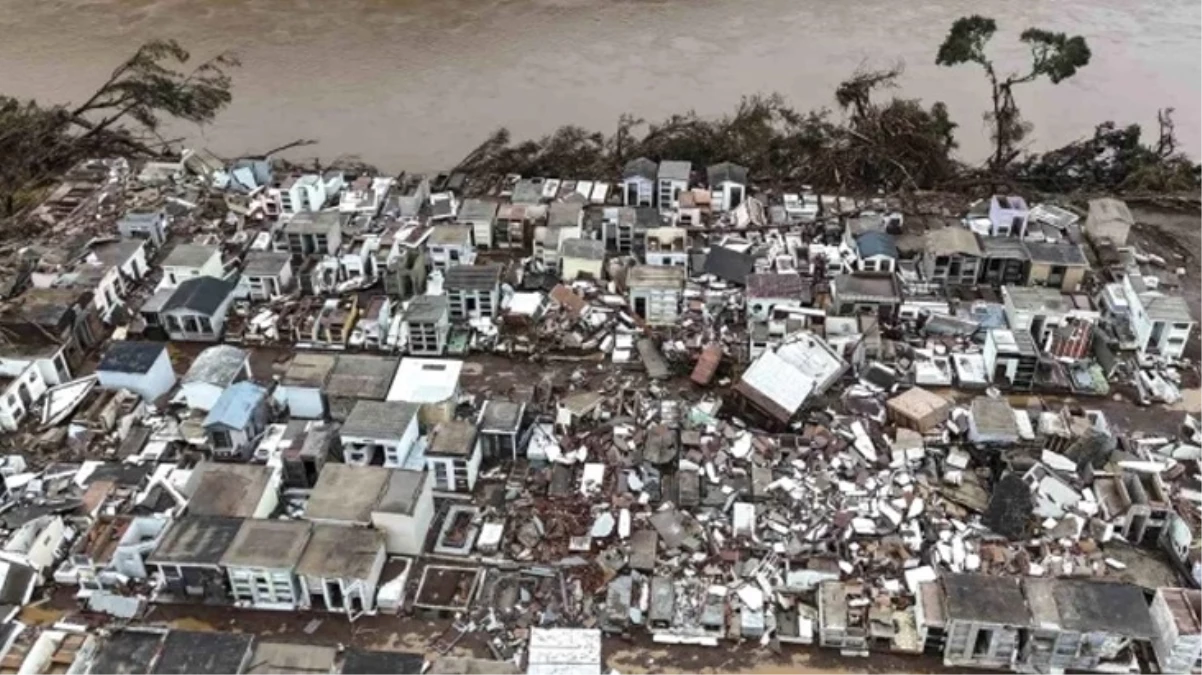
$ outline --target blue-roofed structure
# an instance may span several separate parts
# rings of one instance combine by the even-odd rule
[[[205,418],[203,425],[212,447],[214,455],[220,457],[248,457],[253,450],[251,441],[261,433],[267,424],[267,392],[264,388],[249,381],[241,381],[225,389]]]
[[[212,410],[208,414],[203,422],[205,427],[218,424],[232,428],[243,428],[250,420],[256,408],[262,403],[266,396],[266,390],[256,384],[244,381],[235,384],[227,388],[218,399]]]
[[[857,269],[862,272],[892,273],[896,271],[897,261],[899,257],[899,250],[893,236],[882,231],[871,230],[860,233],[856,240],[856,246],[858,257],[856,265]]]
[[[884,256],[895,259],[899,256],[897,246],[892,235],[883,232],[869,231],[861,234],[857,239],[857,247],[860,257],[864,259],[876,256]]]

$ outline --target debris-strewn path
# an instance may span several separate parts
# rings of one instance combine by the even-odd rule
[[[944,667],[938,657],[873,654],[871,658],[843,657],[836,651],[813,646],[785,645],[770,649],[753,642],[734,646],[725,644],[719,648],[655,644],[642,635],[637,639],[605,638],[603,655],[605,668],[622,673],[882,673],[901,672],[924,673],[952,673],[958,670]],[[293,642],[435,655],[434,644],[452,621],[392,616],[365,616],[353,624],[327,613],[255,611],[203,605],[157,605],[147,614],[145,624],[159,625],[177,630],[247,632],[276,641]],[[60,589],[43,605],[26,607],[19,620],[46,627],[74,611],[75,602],[69,589]],[[454,656],[492,658],[486,646],[469,633],[450,653]]]

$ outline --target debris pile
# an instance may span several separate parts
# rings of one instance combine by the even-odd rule
[[[96,622],[139,622],[158,603],[323,612],[359,623],[412,615],[442,620],[431,646],[446,659],[466,648],[493,664],[597,665],[602,635],[680,644],[816,644],[848,655],[940,653],[946,664],[1020,670],[1127,668],[1143,659],[1181,660],[1162,607],[1202,581],[1197,538],[1202,440],[1197,414],[1178,405],[1197,393],[1198,369],[1185,350],[1196,324],[1170,257],[1145,250],[1124,207],[1091,204],[1089,216],[1000,194],[970,208],[963,219],[904,217],[896,200],[751,191],[745,170],[723,162],[699,177],[686,162],[634,160],[619,184],[532,177],[295,172],[263,159],[226,162],[193,152],[175,166],[87,162],[37,212],[38,240],[8,253],[0,314],[4,495],[0,522],[11,607],[27,606],[46,579],[78,590],[75,607]],[[1082,613],[1078,607],[1127,602],[1134,614]],[[1067,651],[1057,641],[1101,640]]]

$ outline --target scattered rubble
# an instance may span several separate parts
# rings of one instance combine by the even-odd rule
[[[1154,436],[1109,420],[1114,395],[1135,405],[1176,404],[1198,387],[1197,363],[1184,357],[1196,323],[1159,259],[1130,244],[1126,209],[1092,205],[1083,230],[1070,210],[1000,196],[970,208],[962,223],[912,223],[891,200],[754,192],[740,166],[710,166],[712,194],[687,163],[635,160],[620,184],[548,178],[281,173],[262,160],[228,166],[196,153],[141,173],[120,162],[86,162],[38,212],[37,238],[6,253],[0,415],[8,451],[2,458],[5,606],[26,607],[49,580],[76,590],[77,610],[95,626],[142,623],[159,603],[200,603],[360,617],[403,614],[447,618],[430,673],[469,668],[451,655],[467,639],[485,644],[493,670],[600,672],[602,637],[647,634],[659,644],[813,644],[849,655],[940,653],[948,665],[1024,670],[1120,668],[1158,660],[1162,670],[1197,658],[1202,567],[1197,546],[1202,436],[1196,410]],[[192,633],[27,629],[0,656],[30,673],[50,663],[111,664],[122,640],[190,646]],[[228,659],[257,650],[286,661],[289,650],[246,640],[226,649]],[[355,652],[344,663],[386,663]],[[1094,607],[1123,607],[1122,622]],[[1072,638],[1075,657],[1055,646]]]

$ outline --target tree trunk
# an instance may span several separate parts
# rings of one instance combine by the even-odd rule
[[[1002,95],[999,83],[991,74],[992,104],[995,148],[992,167],[995,172],[1000,171],[1004,149],[1007,143],[1005,126],[1002,119]]]

